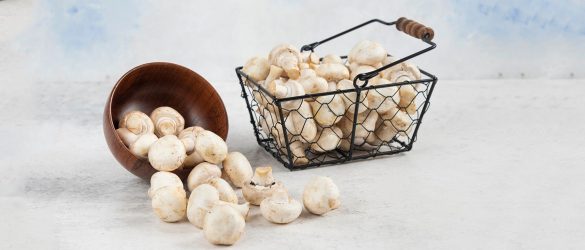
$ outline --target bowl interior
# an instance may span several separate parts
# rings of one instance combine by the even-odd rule
[[[213,87],[203,78],[193,71],[178,65],[167,63],[149,63],[133,69],[121,78],[112,95],[111,104],[112,123],[116,129],[120,120],[128,111],[139,110],[149,115],[156,108],[162,106],[168,106],[177,110],[185,119],[185,127],[194,126],[200,126],[217,134],[226,140],[228,128],[227,114],[221,99]]]
[[[184,67],[170,63],[157,62],[141,65],[131,70],[122,77],[115,86],[106,104],[104,115],[104,133],[110,150],[121,165],[135,175],[147,180],[157,171],[149,163],[147,159],[141,159],[134,156],[122,142],[116,131],[119,122],[125,113],[135,110],[141,111],[149,115],[155,108],[162,106],[168,106],[177,110],[185,118],[185,127],[200,126],[217,134],[225,140],[228,133],[228,122],[227,113],[220,97],[212,86],[203,78],[196,73]],[[190,168],[184,168],[172,171],[184,180],[188,175]]]

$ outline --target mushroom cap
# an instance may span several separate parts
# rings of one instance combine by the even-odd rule
[[[310,145],[311,149],[317,152],[324,152],[333,150],[339,146],[340,142],[343,137],[343,133],[341,129],[335,125],[331,127],[326,127],[319,131],[318,136],[316,142]]]
[[[357,98],[356,92],[348,92],[340,94],[340,95],[345,103],[346,111],[352,115],[355,111],[355,105]],[[355,89],[352,81],[345,79],[337,82],[337,89],[340,90]],[[358,106],[358,113],[361,113],[367,110],[367,103],[368,101],[366,93],[360,94],[360,98]]]
[[[250,181],[253,175],[253,171],[251,165],[246,157],[242,153],[238,152],[230,152],[227,156],[222,163],[223,170],[231,182],[237,187],[241,188],[244,183]]]
[[[321,62],[324,64],[328,63],[332,63],[343,64],[343,61],[340,56],[333,54],[329,54],[325,56],[324,56]]]
[[[392,108],[397,106],[400,102],[401,98],[400,99],[399,88],[396,86],[388,86],[369,90],[367,97],[368,101],[367,104],[368,108],[375,110],[379,113],[383,113],[387,112]],[[386,79],[382,78],[378,78],[371,83],[374,85],[381,85],[390,84],[391,82]]]
[[[238,203],[238,199],[236,194],[235,192],[227,181],[219,177],[216,177],[209,180],[208,184],[216,188],[219,193],[219,196],[220,200],[236,204]]]
[[[183,184],[180,178],[175,174],[170,172],[160,171],[161,172],[157,172],[151,176],[150,183],[150,187],[148,191],[148,194],[150,198],[151,198],[158,189],[169,186],[174,187],[179,187],[183,188]]]
[[[350,73],[348,69],[345,65],[337,63],[325,63],[319,65],[316,70],[317,75],[323,78],[328,82],[337,82],[344,79],[348,79],[350,75]]]
[[[183,129],[178,135],[178,138],[184,142],[187,154],[191,154],[195,149],[195,142],[197,138],[197,133],[204,130],[206,130],[201,127],[197,126],[194,126]]]
[[[136,156],[140,158],[147,158],[150,147],[150,146],[158,140],[157,136],[151,133],[149,134],[143,134],[139,136],[138,137],[130,146],[129,148],[132,153]]]
[[[185,216],[187,204],[186,191],[181,187],[172,186],[168,186],[157,189],[154,193],[151,203],[153,209],[156,215],[162,220],[166,222],[175,222],[181,220]]]
[[[250,203],[250,204],[258,206],[266,198],[272,196],[272,195],[276,189],[283,187],[281,182],[278,181],[273,184],[268,186],[256,185],[251,182],[245,183],[242,187],[242,192],[244,199]]]
[[[268,75],[270,70],[270,64],[268,60],[266,58],[257,56],[252,58],[247,61],[243,67],[242,71],[248,75],[253,80],[257,82],[261,80],[265,80]]]
[[[167,135],[160,138],[151,145],[148,152],[148,159],[153,168],[160,171],[171,171],[175,170],[180,167],[183,163],[186,157],[185,148],[182,142],[174,135]]]
[[[300,136],[301,140],[308,142],[312,142],[316,136],[317,132],[317,127],[314,119],[313,118],[312,110],[310,104],[307,102],[302,102],[299,108],[294,110],[291,110],[285,120],[285,125],[289,133],[290,133],[294,136]]]
[[[193,190],[200,185],[207,183],[212,179],[217,177],[217,178],[221,177],[221,169],[216,165],[206,162],[202,162],[193,168],[189,174],[187,178],[187,185],[189,190]]]
[[[157,136],[161,137],[167,135],[178,135],[184,128],[185,123],[184,119],[179,112],[172,108],[164,106],[165,107],[159,107],[152,111],[150,117],[153,123],[155,128],[154,132]]]
[[[384,123],[386,126],[394,128],[396,131],[401,132],[407,131],[412,124],[413,124],[413,120],[408,114],[401,110],[397,108],[392,108],[389,112],[382,114],[382,118]]]
[[[316,122],[325,127],[328,127],[340,121],[341,117],[345,114],[346,107],[341,94],[335,94],[333,95],[328,95],[317,97],[315,101],[310,103],[313,114],[313,117]]]
[[[245,225],[245,221],[241,214],[229,205],[221,204],[215,204],[210,211],[205,217],[203,229],[205,238],[212,244],[225,245],[231,245],[238,241],[244,231]]]
[[[355,62],[360,64],[374,66],[384,61],[387,56],[387,52],[379,43],[367,40],[363,40],[354,46],[351,50],[348,56],[348,60],[351,62]]]
[[[115,130],[122,141],[124,145],[128,147],[134,143],[137,140],[138,136],[126,128],[119,128]]]
[[[197,132],[197,139],[195,143],[195,149],[201,156],[205,161],[215,164],[219,164],[225,159],[227,155],[228,149],[227,145],[223,139],[214,133],[208,130],[205,130]]]
[[[321,215],[339,207],[340,203],[339,196],[340,196],[338,187],[336,186],[330,178],[321,176],[319,176],[312,179],[305,187],[303,194],[303,203],[306,209],[310,212],[314,214]]]
[[[152,120],[145,113],[138,111],[133,111],[126,113],[123,117],[119,122],[119,128],[126,128],[133,133],[138,135],[146,133],[153,133],[155,128]]]
[[[298,218],[302,211],[302,207],[301,203],[294,199],[292,199],[284,189],[279,189],[274,192],[272,196],[265,199],[261,202],[260,206],[261,212],[264,218],[271,222],[279,224],[284,224],[289,223],[293,221]]]
[[[207,214],[211,209],[215,203],[219,201],[219,192],[212,186],[208,184],[202,184],[193,189],[189,197],[187,208],[187,217],[189,221],[194,225],[199,228],[203,228],[204,223],[204,219]]]

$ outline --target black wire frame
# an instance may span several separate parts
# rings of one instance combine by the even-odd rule
[[[382,71],[425,53],[436,48],[436,44],[430,40],[428,36],[424,36],[421,40],[430,46],[370,72],[358,74],[353,80],[354,89],[346,89],[282,98],[278,98],[272,94],[260,84],[255,81],[242,71],[242,65],[235,69],[241,88],[241,96],[245,101],[254,133],[258,144],[290,170],[299,170],[333,164],[338,164],[386,155],[391,155],[411,150],[416,140],[421,123],[430,105],[430,99],[437,82],[438,78],[425,70],[419,69],[423,77],[421,80],[407,81],[381,85],[368,85],[369,80],[375,77]],[[355,137],[357,122],[353,122],[351,135],[345,139],[350,140],[349,150],[345,151],[338,149],[329,152],[315,153],[306,149],[306,153],[312,155],[308,163],[300,165],[294,163],[293,154],[287,133],[290,133],[285,126],[285,121],[282,104],[284,102],[301,100],[341,94],[356,93],[355,103],[359,103],[360,97],[366,91],[371,90],[409,85],[414,86],[416,84],[425,86],[422,96],[422,105],[417,111],[416,117],[411,125],[415,126],[406,142],[395,136],[392,140],[372,149],[359,148],[355,143]],[[263,99],[270,100],[270,104],[276,109],[277,125],[284,135],[284,142],[278,142],[272,134],[263,133],[260,126],[261,118],[266,118],[262,114],[256,115],[255,108],[260,108],[260,102],[254,94],[259,94]],[[372,23],[378,23],[389,26],[395,25],[397,21],[387,22],[377,19],[373,19],[320,41],[302,46],[300,51],[310,51],[314,52],[316,47]],[[357,121],[359,104],[356,104],[353,114],[353,121]],[[361,80],[364,84],[358,84]],[[343,60],[348,57],[342,56]],[[383,146],[386,150],[381,150]]]

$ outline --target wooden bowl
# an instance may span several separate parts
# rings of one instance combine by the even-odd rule
[[[139,177],[147,180],[157,171],[150,164],[147,159],[141,159],[134,156],[124,144],[116,132],[119,121],[126,112],[137,110],[144,112],[148,115],[156,108],[162,106],[168,106],[177,110],[185,119],[185,127],[197,125],[214,132],[225,140],[228,133],[228,122],[227,113],[221,98],[208,81],[190,69],[175,64],[163,62],[154,62],[141,65],[132,69],[120,78],[112,90],[105,107],[103,122],[103,127],[106,140],[110,150],[119,163],[130,172]],[[182,168],[174,172],[185,180],[191,168]]]

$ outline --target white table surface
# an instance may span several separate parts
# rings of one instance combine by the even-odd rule
[[[243,103],[234,81],[216,84],[228,110],[231,127],[228,142],[231,151],[242,151],[254,165],[273,164],[276,178],[283,181],[294,197],[299,198],[305,183],[314,175],[330,176],[341,189],[342,204],[339,209],[323,216],[315,216],[304,212],[299,219],[288,225],[274,225],[263,219],[257,208],[253,208],[243,236],[235,246],[244,249],[278,248],[283,249],[391,249],[585,249],[585,113],[585,80],[506,80],[452,81],[440,80],[413,151],[395,156],[289,173],[256,144]],[[148,184],[122,169],[110,153],[103,138],[101,117],[104,103],[115,79],[94,82],[53,82],[37,84],[25,94],[0,93],[3,112],[0,122],[1,149],[0,168],[3,173],[0,189],[0,249],[194,249],[215,248],[204,239],[201,231],[185,221],[171,224],[162,222],[153,214],[147,194]]]

